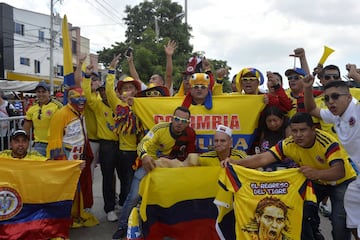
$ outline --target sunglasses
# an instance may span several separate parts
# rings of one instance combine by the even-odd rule
[[[149,97],[154,97],[161,96],[161,93],[158,91],[148,91],[147,93],[146,91],[146,96]]]
[[[331,97],[332,100],[336,100],[341,96],[350,95],[348,94],[333,93],[330,95],[324,95],[324,100],[325,102],[329,102]]]
[[[334,80],[339,80],[340,79],[340,75],[336,74],[326,74],[325,76],[324,74],[324,79],[327,80],[333,79]]]
[[[38,120],[41,120],[42,111],[41,107],[38,112],[38,118],[37,116]]]
[[[241,81],[246,82],[255,81],[259,80],[255,77],[243,77],[245,78],[241,78]]]
[[[190,123],[190,120],[188,119],[182,118],[177,116],[173,116],[173,120],[176,122],[180,122],[184,124]]]
[[[303,77],[301,77],[297,75],[293,75],[295,76],[290,76],[288,77],[288,81],[294,80],[298,80],[302,78]]]
[[[195,90],[202,89],[203,90],[209,88],[207,86],[203,85],[195,85],[191,87],[195,89],[197,89]]]

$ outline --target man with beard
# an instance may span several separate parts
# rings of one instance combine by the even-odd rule
[[[340,143],[329,134],[316,128],[309,113],[296,113],[290,120],[290,126],[291,136],[279,142],[266,152],[250,156],[244,159],[236,160],[229,158],[221,163],[224,165],[229,162],[235,164],[254,169],[265,166],[278,160],[289,158],[300,166],[299,170],[304,176],[312,181],[318,201],[320,201],[326,196],[330,196],[333,212],[332,211],[333,238],[338,240],[343,239],[349,239],[349,235],[345,225],[344,196],[346,190],[349,183],[355,179],[356,174],[350,163],[341,149]],[[307,240],[316,239],[323,239],[318,230],[319,223],[315,221],[317,212],[317,206],[305,204],[304,208],[302,226],[302,234],[301,239]]]
[[[122,239],[126,237],[128,222],[128,218],[133,207],[136,206],[140,198],[138,193],[140,182],[145,175],[156,167],[155,163],[158,158],[163,157],[184,161],[189,153],[195,152],[195,141],[196,135],[194,130],[189,126],[190,120],[190,111],[184,107],[177,107],[174,112],[171,122],[162,122],[155,125],[144,137],[139,144],[137,149],[139,158],[141,159],[142,166],[135,172],[129,193],[126,199],[119,218],[119,225],[117,230],[111,239]]]

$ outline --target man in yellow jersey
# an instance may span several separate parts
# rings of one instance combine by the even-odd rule
[[[76,212],[73,212],[74,222],[74,226],[93,226],[98,224],[98,220],[91,214],[83,214],[84,209],[91,208],[93,204],[92,182],[90,165],[92,160],[92,154],[85,128],[85,120],[83,115],[86,99],[84,94],[82,88],[76,86],[69,88],[68,95],[68,104],[66,105],[55,114],[51,121],[49,132],[49,141],[47,151],[47,155],[50,159],[57,160],[85,160],[86,164],[79,178],[81,192],[83,197],[80,201],[82,200],[83,207],[79,206]]]
[[[51,120],[55,113],[62,107],[62,103],[56,100],[51,98],[50,93],[50,86],[46,83],[42,81],[36,86],[35,90],[37,98],[37,102],[27,110],[24,125],[24,130],[30,135],[30,129],[33,128],[34,136],[34,149],[44,156],[46,156],[46,151],[48,140],[48,132]]]
[[[130,189],[131,182],[133,178],[134,172],[132,165],[134,165],[137,155],[136,150],[137,146],[144,134],[144,130],[139,119],[132,110],[132,106],[133,99],[141,89],[140,82],[130,77],[126,77],[118,81],[116,86],[117,90],[120,95],[120,98],[118,98],[114,89],[115,73],[115,67],[120,55],[117,55],[112,61],[107,76],[105,89],[108,102],[114,113],[115,117],[115,123],[116,127],[115,130],[118,135],[119,143],[119,154],[118,158],[120,170],[119,175],[121,187],[119,198],[119,206],[123,205]]]
[[[116,193],[114,184],[114,178],[115,170],[117,171],[117,175],[120,176],[121,167],[120,169],[119,148],[118,136],[115,132],[115,121],[113,116],[113,112],[107,100],[107,96],[105,92],[105,85],[100,86],[97,90],[102,98],[100,99],[91,92],[91,81],[92,65],[89,65],[86,69],[86,73],[82,84],[86,99],[87,99],[87,106],[95,113],[97,126],[97,137],[99,138],[98,143],[100,144],[99,153],[99,159],[102,175],[102,189],[104,204],[104,210],[107,215],[107,220],[111,222],[116,221],[118,218],[114,210],[115,208],[115,197]]]
[[[40,152],[34,151],[28,152],[29,144],[29,136],[27,132],[23,130],[15,130],[10,136],[10,150],[5,150],[0,152],[0,157],[19,159],[25,159],[34,160],[45,161],[48,159],[47,158],[39,153]]]
[[[333,229],[333,239],[350,239],[350,231],[346,227],[346,216],[344,208],[344,195],[349,183],[355,179],[356,174],[350,163],[344,154],[338,141],[329,134],[316,128],[309,113],[297,113],[290,119],[290,124],[291,136],[281,141],[266,152],[247,157],[246,159],[234,160],[230,158],[224,161],[223,164],[231,163],[240,165],[245,167],[254,168],[265,166],[273,162],[289,157],[300,166],[300,170],[306,178],[312,180],[318,203],[326,196],[330,196],[333,211],[331,217]],[[324,239],[317,230],[320,223],[316,221],[317,206],[305,205],[304,210],[302,232],[302,239]]]
[[[85,107],[84,114],[86,121],[86,130],[90,145],[93,156],[93,159],[90,166],[91,170],[92,177],[94,180],[94,170],[99,160],[99,144],[97,134],[97,126],[95,113],[93,111],[90,107]],[[77,60],[77,67],[74,74],[75,80],[75,85],[83,88],[82,83],[83,85],[83,76],[82,67],[88,55],[85,54],[81,54]],[[91,93],[101,101],[100,95],[96,91],[102,84],[100,76],[97,71],[92,71],[90,75],[91,83]]]
[[[184,107],[176,108],[171,122],[162,122],[157,124],[151,129],[149,131],[139,144],[137,150],[139,157],[141,160],[142,166],[135,172],[130,191],[126,199],[120,215],[118,230],[113,234],[113,239],[121,239],[126,236],[127,228],[128,218],[133,207],[135,207],[139,200],[139,196],[138,192],[141,179],[149,172],[155,168],[155,162],[158,158],[163,157],[184,161],[189,153],[195,152],[195,137],[196,139],[195,131],[189,126],[190,120],[190,111]]]

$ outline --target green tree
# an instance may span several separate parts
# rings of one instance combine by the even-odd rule
[[[126,38],[125,42],[116,42],[109,48],[105,48],[97,52],[99,55],[99,62],[108,67],[113,57],[120,53],[124,54],[128,46],[133,48],[134,63],[142,81],[147,82],[151,75],[155,73],[165,75],[166,58],[164,50],[164,46],[170,40],[175,40],[177,43],[177,48],[173,56],[173,80],[175,89],[179,87],[182,77],[181,72],[185,70],[188,60],[193,54],[193,48],[190,44],[191,31],[191,27],[181,21],[184,17],[182,6],[170,0],[155,0],[153,1],[145,1],[133,7],[127,6],[125,10],[126,16],[124,19],[127,26],[125,34]],[[125,74],[129,73],[127,61],[124,56],[120,61],[118,68],[119,71]],[[215,69],[222,66],[226,66],[226,62],[217,60],[211,61]],[[229,84],[225,80],[224,91],[228,89]],[[157,28],[155,22],[157,22]]]

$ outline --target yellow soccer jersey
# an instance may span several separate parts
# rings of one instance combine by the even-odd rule
[[[317,169],[329,169],[332,164],[337,161],[342,161],[344,164],[345,172],[345,176],[341,179],[335,182],[320,182],[320,184],[328,184],[333,185],[341,183],[356,176],[355,172],[350,163],[347,155],[344,155],[345,150],[344,152],[341,148],[340,144],[329,134],[325,132],[320,130],[316,130],[316,135],[315,142],[311,148],[303,148],[296,144],[291,136],[280,142],[274,146],[269,150],[277,159],[281,160],[287,157],[291,159],[295,162],[300,166],[310,166]]]
[[[98,140],[97,131],[97,126],[96,115],[94,111],[88,104],[88,102],[87,101],[85,107],[84,112],[84,116],[86,120],[86,127],[87,135],[89,140]],[[101,101],[101,99],[100,95],[96,92],[92,92],[91,94],[92,98],[95,98]],[[84,81],[80,84],[83,86],[81,86],[84,90]]]
[[[171,131],[171,122],[161,122],[154,126],[144,137],[139,144],[137,149],[138,155],[141,159],[145,156],[149,155],[154,159],[156,159],[163,156],[172,159],[176,158],[182,161],[186,158],[189,153],[195,152],[195,140],[196,136],[195,132],[192,128],[188,127],[183,131],[181,135],[174,135]]]
[[[297,169],[288,169],[271,172],[262,172],[237,165],[228,165],[219,176],[219,181],[220,189],[216,197],[215,202],[220,208],[218,220],[220,224],[223,219],[220,215],[225,212],[224,206],[230,207],[234,207],[236,226],[235,224],[236,239],[250,240],[257,239],[266,239],[264,232],[272,232],[272,238],[267,239],[275,239],[275,234],[280,239],[300,239],[301,231],[304,201],[309,201],[316,205],[316,198],[311,181],[307,180]],[[271,231],[266,231],[266,225],[272,225]],[[225,234],[226,229],[219,227],[220,231]],[[228,197],[229,195],[233,195],[233,200]]]
[[[118,136],[115,132],[115,122],[112,109],[108,106],[100,99],[95,95],[91,93],[91,82],[90,84],[91,79],[87,78],[83,78],[83,88],[85,95],[87,99],[87,106],[90,107],[95,114],[96,117],[95,122],[97,125],[97,138],[101,139],[114,141],[118,141]],[[86,121],[86,125],[90,121],[85,117]]]
[[[25,119],[31,121],[33,125],[35,142],[39,142],[46,143],[48,142],[48,131],[50,124],[51,119],[56,112],[62,107],[62,104],[57,101],[51,99],[48,103],[41,106],[38,103],[30,107],[27,112],[26,115]]]
[[[126,123],[122,123],[123,126],[117,126],[117,131],[119,139],[119,149],[125,151],[136,151],[137,147],[138,139],[137,135],[141,135],[140,131],[143,129],[139,127],[139,121],[135,115],[135,114],[131,113],[131,107],[126,103],[122,101],[117,97],[114,88],[115,72],[112,68],[108,72],[106,80],[106,93],[109,104],[114,113],[116,117],[120,119],[125,115],[132,116],[133,122],[127,121]],[[124,110],[123,116],[117,116],[117,112],[122,112],[120,111]],[[133,129],[136,133],[130,131]],[[119,129],[122,128],[122,130]]]
[[[156,125],[147,133],[138,146],[138,155],[142,158],[147,155],[149,155],[156,160],[159,156],[168,156],[170,153],[176,141],[172,136],[170,132],[170,123],[166,122],[163,122]]]
[[[200,166],[220,166],[220,161],[216,151],[209,151],[211,152],[207,152],[200,155],[198,161]],[[231,153],[229,157],[236,160],[246,158],[247,154],[243,151],[235,149],[231,149]]]
[[[27,152],[26,156],[25,157],[21,159],[15,158],[12,157],[12,150],[5,150],[0,152],[0,158],[12,159],[19,160],[32,160],[41,161],[45,161],[48,159],[42,155],[38,152],[37,151],[33,151]]]

